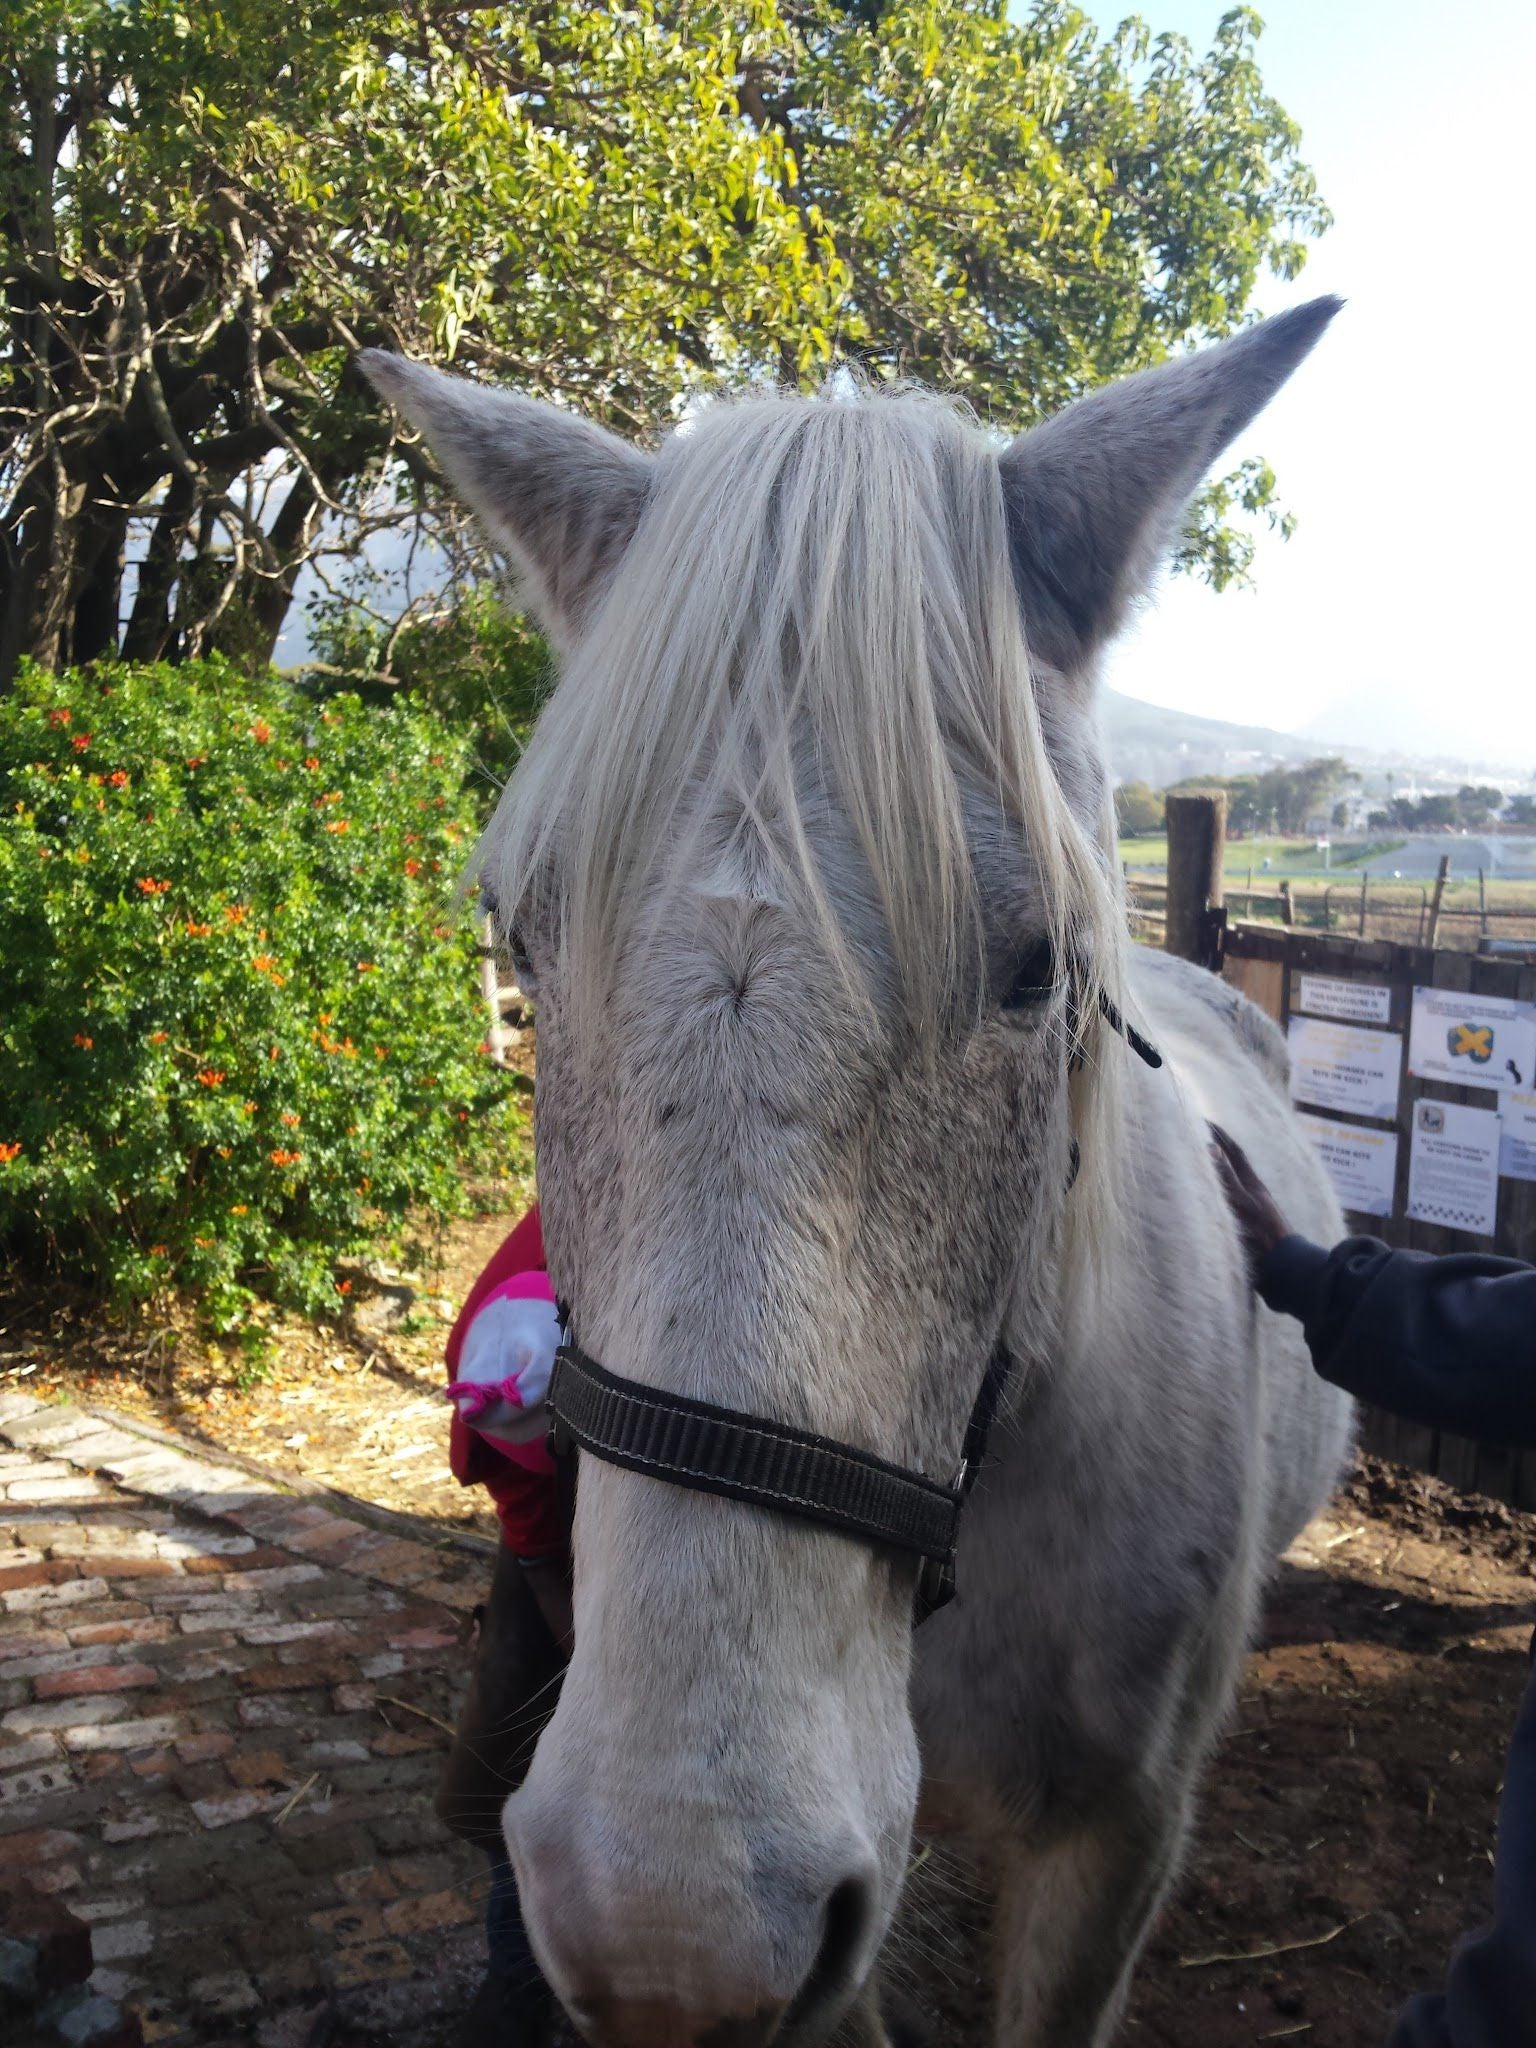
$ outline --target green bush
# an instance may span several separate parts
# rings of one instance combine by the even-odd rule
[[[371,1246],[414,1211],[461,1211],[465,1169],[526,1166],[526,1119],[513,1082],[486,1059],[474,967],[475,923],[452,898],[474,832],[462,743],[423,711],[369,709],[350,696],[314,704],[271,679],[206,664],[176,668],[103,667],[56,676],[30,666],[0,705],[0,1248],[100,1282],[117,1299],[141,1299],[172,1286],[199,1291],[216,1322],[231,1322],[253,1291],[308,1309],[337,1305],[336,1261]]]
[[[370,678],[383,668],[394,679],[390,684],[363,683],[370,695],[384,693],[449,721],[465,737],[468,786],[481,816],[488,813],[521,753],[551,681],[552,666],[547,646],[525,617],[508,609],[501,593],[490,584],[458,590],[450,611],[411,620],[391,636],[371,610],[344,597],[318,601],[309,611],[310,636],[319,659],[348,680]],[[359,591],[389,601],[387,580],[358,573]],[[329,682],[323,674],[311,670],[306,686],[324,691]]]

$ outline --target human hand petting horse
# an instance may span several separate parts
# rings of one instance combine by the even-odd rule
[[[905,389],[744,398],[703,408],[649,455],[560,410],[370,351],[362,366],[424,437],[512,563],[560,659],[561,678],[479,849],[481,880],[538,1001],[537,1139],[547,1264],[583,1354],[634,1387],[813,1435],[948,1486],[991,1361],[1011,1361],[1003,1407],[958,1529],[958,1598],[913,1632],[916,1560],[901,1549],[692,1484],[676,1444],[665,1469],[583,1454],[575,1517],[575,1646],[562,1692],[503,1824],[535,1952],[564,2006],[596,2048],[809,2048],[833,2036],[881,2042],[875,1966],[903,1890],[918,1799],[968,1836],[997,1889],[996,2038],[1001,2048],[1103,2048],[1152,1917],[1179,1865],[1200,1771],[1230,1705],[1260,1590],[1278,1552],[1327,1497],[1349,1439],[1348,1401],[1313,1377],[1295,1328],[1256,1306],[1205,1135],[1211,1117],[1250,1151],[1296,1226],[1331,1242],[1340,1213],[1288,1109],[1284,1043],[1266,1020],[1212,976],[1128,945],[1094,694],[1099,655],[1156,569],[1205,470],[1294,370],[1337,310],[1323,299],[1089,398],[1000,448],[954,404]],[[1132,1058],[1110,1020],[1124,1014],[1163,1050],[1160,1072]]]

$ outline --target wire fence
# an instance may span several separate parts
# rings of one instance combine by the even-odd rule
[[[1228,917],[1295,930],[1335,933],[1476,954],[1524,951],[1536,942],[1536,886],[1512,891],[1506,883],[1493,901],[1481,874],[1473,898],[1470,885],[1460,885],[1450,894],[1441,880],[1425,883],[1285,880],[1264,888],[1227,886],[1225,898]],[[1167,884],[1152,875],[1126,875],[1133,926],[1139,936],[1160,944],[1166,924]]]

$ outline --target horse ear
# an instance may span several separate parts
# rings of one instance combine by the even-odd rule
[[[1314,345],[1343,302],[1328,296],[1273,317],[1212,348],[1098,390],[1016,440],[1000,459],[1011,550],[1030,648],[1066,674],[1080,669],[1121,626],[1130,602],[1147,584],[1202,476],[1217,456],[1266,404]]]
[[[652,459],[611,434],[553,405],[480,385],[380,350],[367,350],[358,359],[369,380],[423,435],[450,481],[510,558],[531,608],[557,650],[578,637],[638,524],[650,484]]]

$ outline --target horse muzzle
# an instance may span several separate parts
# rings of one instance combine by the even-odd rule
[[[627,1845],[578,1806],[562,1800],[559,1826],[546,1827],[526,1788],[508,1806],[507,1829],[529,1931],[541,1963],[572,2019],[592,2048],[767,2048],[776,2041],[802,2048],[825,2037],[870,1971],[880,1935],[878,1870],[872,1850],[856,1840],[808,1843],[791,1856],[782,1844],[797,1830],[766,1830],[726,1867],[712,1856],[706,1839]]]

